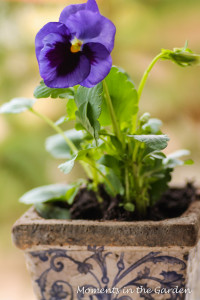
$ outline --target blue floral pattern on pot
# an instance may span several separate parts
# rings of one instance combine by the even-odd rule
[[[45,264],[45,269],[35,280],[41,296],[39,300],[87,300],[132,300],[139,299],[152,300],[156,299],[177,300],[183,300],[186,294],[178,291],[185,291],[185,282],[186,264],[184,260],[173,256],[166,255],[161,252],[150,252],[136,261],[134,255],[131,256],[131,263],[127,264],[125,258],[126,252],[117,253],[104,250],[104,247],[88,246],[88,256],[82,260],[76,259],[77,255],[73,255],[74,251],[62,249],[53,249],[38,251],[33,251],[29,253],[32,258],[37,259],[38,264]],[[73,282],[72,276],[76,273],[76,282]],[[112,277],[110,274],[110,268],[112,268]],[[159,296],[163,298],[157,298]]]

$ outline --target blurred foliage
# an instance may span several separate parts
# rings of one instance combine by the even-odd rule
[[[159,53],[161,48],[171,49],[175,47],[183,47],[187,39],[189,43],[189,48],[200,54],[200,40],[199,35],[200,21],[199,17],[200,7],[200,2],[195,0],[98,0],[101,12],[115,23],[117,30],[115,48],[113,52],[113,63],[122,67],[130,74],[137,86],[143,72],[153,57]],[[25,113],[18,117],[0,117],[0,214],[1,225],[0,235],[3,236],[3,226],[10,227],[16,218],[27,208],[23,205],[18,203],[18,198],[26,191],[39,185],[62,181],[72,181],[73,178],[60,175],[56,164],[44,150],[44,137],[54,134],[49,128],[34,117]],[[39,29],[46,23],[50,21],[57,21],[61,11],[66,4],[74,3],[77,1],[61,1],[33,3],[12,2],[0,1],[0,8],[0,99],[1,103],[18,96],[31,97],[34,89],[40,80],[34,49],[34,38]],[[152,116],[161,118],[164,122],[164,130],[171,138],[169,152],[178,148],[187,148],[191,149],[196,166],[187,167],[186,174],[198,174],[200,143],[200,110],[199,106],[200,96],[200,90],[199,79],[200,71],[198,67],[183,69],[172,63],[163,61],[158,63],[148,80],[141,102],[142,110],[150,112]],[[66,103],[62,100],[45,100],[38,101],[37,108],[55,120],[59,118]],[[177,173],[177,181],[187,176]],[[10,238],[7,231],[6,235],[7,242]]]

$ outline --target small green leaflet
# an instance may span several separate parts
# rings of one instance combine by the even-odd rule
[[[134,204],[129,202],[130,203],[125,203],[123,206],[125,210],[132,212],[135,210],[135,205]]]
[[[74,88],[50,88],[45,85],[44,81],[41,81],[39,86],[37,86],[34,92],[34,97],[38,99],[39,98],[47,98],[49,97],[54,98],[69,99],[73,99],[74,97]]]
[[[34,104],[37,101],[33,99],[21,98],[15,98],[8,102],[3,104],[0,108],[0,113],[3,114],[9,114],[9,113],[13,114],[17,114],[25,111],[31,109]]]
[[[133,138],[138,141],[144,143],[147,147],[148,148],[152,150],[162,150],[166,148],[167,146],[167,142],[169,141],[169,137],[166,135],[128,135],[128,136]]]
[[[70,173],[74,165],[74,162],[77,160],[83,160],[84,162],[84,158],[86,154],[87,154],[94,149],[96,149],[92,147],[90,148],[78,151],[77,153],[70,157],[72,158],[66,161],[66,162],[59,165],[58,168],[65,174],[66,174]]]
[[[72,155],[74,156],[69,160],[64,163],[61,164],[57,167],[65,174],[66,174],[70,173],[74,165],[74,163],[77,157],[77,153],[76,155]]]
[[[75,120],[76,118],[76,113],[75,115],[77,108],[76,104],[74,100],[75,99],[69,99],[66,106],[67,116],[68,120]]]
[[[67,192],[70,187],[69,185],[65,184],[51,184],[53,185],[48,185],[35,188],[29,191],[22,196],[19,200],[21,202],[27,204],[32,204],[41,203],[53,200],[66,200],[65,197],[66,192]]]
[[[76,112],[77,122],[81,124],[88,132],[89,133],[97,140],[99,136],[100,126],[98,119],[101,113],[101,106],[103,98],[103,88],[102,83],[99,83],[99,84],[92,88],[87,88],[80,86],[77,91],[75,95],[75,101],[78,109]]]

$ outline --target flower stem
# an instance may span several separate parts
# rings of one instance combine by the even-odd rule
[[[163,55],[162,53],[159,53],[152,61],[144,73],[139,85],[138,92],[138,102],[139,100],[145,84],[148,77],[149,73],[155,64]]]
[[[58,133],[62,136],[66,143],[72,151],[74,155],[75,154],[79,151],[78,150],[74,144],[64,133],[58,125],[57,125],[50,119],[46,116],[36,111],[32,108],[29,110],[34,114],[40,118],[44,121]],[[92,178],[92,176],[91,172],[88,167],[85,163],[80,161],[80,163],[82,166],[84,170],[89,178]]]
[[[114,132],[121,143],[124,144],[123,137],[121,132],[120,129],[115,113],[110,96],[108,88],[105,80],[103,80],[103,87],[104,89],[106,102],[108,107],[112,123]]]

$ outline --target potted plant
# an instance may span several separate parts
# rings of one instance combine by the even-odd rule
[[[58,184],[40,187],[30,191],[20,198],[20,202],[35,205],[17,221],[13,228],[13,239],[16,245],[25,251],[37,298],[41,300],[86,299],[128,300],[135,299],[197,299],[200,295],[198,284],[200,273],[198,244],[199,238],[200,206],[195,189],[190,184],[184,189],[168,189],[172,171],[176,166],[193,163],[190,159],[183,161],[182,156],[190,155],[188,150],[180,150],[166,156],[163,152],[170,138],[161,131],[162,122],[146,113],[142,115],[138,112],[140,98],[149,73],[159,59],[170,60],[183,67],[199,63],[199,55],[193,53],[187,46],[171,50],[163,49],[152,61],[146,70],[137,89],[133,82],[125,71],[112,65],[111,53],[114,45],[115,27],[111,21],[101,15],[95,0],[88,0],[87,3],[67,6],[61,13],[59,21],[46,24],[38,33],[35,41],[37,58],[42,79],[34,94],[36,99],[49,97],[67,99],[67,112],[55,123],[34,109],[35,99],[16,98],[0,107],[0,113],[19,113],[28,110],[47,122],[58,133],[46,139],[46,148],[55,158],[62,158],[66,160],[58,168],[67,175],[78,161],[87,174],[87,179],[80,179],[72,184]],[[75,120],[75,128],[66,132],[61,129],[62,124],[70,120]]]

